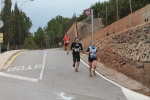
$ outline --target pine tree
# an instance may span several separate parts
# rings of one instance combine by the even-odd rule
[[[12,32],[13,30],[12,24],[13,26],[12,21],[13,19],[11,11],[11,7],[12,5],[11,0],[5,0],[4,4],[5,2],[5,5],[2,11],[2,17],[1,17],[4,24],[3,29],[2,27],[2,31],[4,34],[4,42],[7,46],[7,50],[10,50],[10,41],[12,40],[13,34]]]

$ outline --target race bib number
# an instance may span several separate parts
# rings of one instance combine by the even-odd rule
[[[79,48],[75,48],[74,50],[75,52],[79,52]]]
[[[90,58],[96,58],[96,54],[92,53],[90,54]]]
[[[67,43],[69,43],[68,39],[66,42]]]

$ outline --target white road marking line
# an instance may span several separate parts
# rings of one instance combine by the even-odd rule
[[[30,64],[27,69],[26,67],[25,70],[32,70],[33,68],[32,69]]]
[[[66,93],[63,92],[58,95],[62,98],[56,98],[58,99],[67,100],[71,100],[75,97],[65,97],[64,94]]]
[[[2,76],[12,78],[23,80],[28,81],[34,82],[38,82],[38,79],[30,78],[16,75],[9,74],[1,72],[0,71],[0,76]]]
[[[40,79],[39,77],[40,81],[42,78],[45,65],[46,52],[46,49],[44,52],[43,64],[42,69],[40,75]]]
[[[17,71],[24,70],[25,66],[20,66],[15,70]]]
[[[42,68],[42,65],[40,64],[36,65],[35,64],[34,69],[36,69]]]
[[[6,71],[8,72],[13,71],[15,71],[17,67],[13,67],[15,68],[10,68]]]
[[[39,65],[31,66],[32,65],[26,66],[16,66],[12,68],[10,68],[6,71],[8,72],[13,71],[22,71],[26,70],[24,71],[36,69],[41,69],[42,68],[42,64],[37,64]]]
[[[120,85],[116,83],[111,80],[108,79],[96,71],[95,70],[96,74],[97,74],[104,79],[108,81],[121,88],[123,92],[124,93],[126,98],[128,99],[126,100],[150,100],[150,97],[143,95],[139,93],[137,93],[126,88],[121,86],[122,85]],[[82,59],[80,59],[82,62],[83,63],[88,67],[89,67],[89,65],[85,63]]]

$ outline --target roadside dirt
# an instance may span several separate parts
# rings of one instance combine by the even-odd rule
[[[145,86],[142,84],[134,80],[119,72],[117,70],[111,69],[103,65],[102,63],[98,62],[97,69],[98,72],[102,75],[118,84],[133,91],[137,92],[141,94],[148,95],[146,96],[150,96],[150,89]],[[88,55],[85,54],[81,54],[81,58],[84,62],[88,64]]]

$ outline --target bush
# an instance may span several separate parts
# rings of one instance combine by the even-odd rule
[[[26,49],[31,49],[29,50],[34,49],[38,49],[38,45],[36,45],[36,44],[33,40],[32,38],[27,38],[24,43],[23,48]]]

